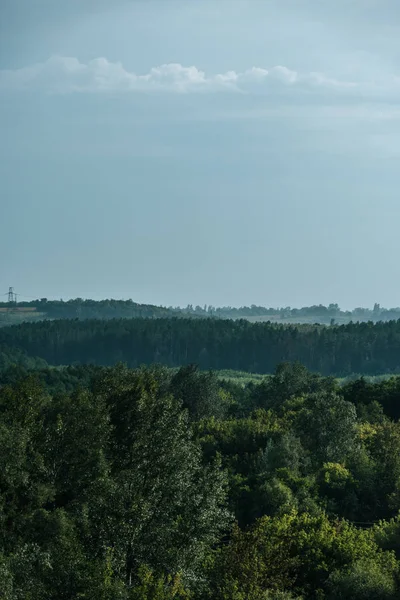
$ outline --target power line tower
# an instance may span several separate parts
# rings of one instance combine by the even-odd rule
[[[16,304],[17,302],[17,295],[14,291],[14,289],[13,287],[9,287],[8,296],[8,300],[9,304]]]

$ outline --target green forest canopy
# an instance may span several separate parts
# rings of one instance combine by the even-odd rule
[[[33,371],[4,374],[0,388],[0,538],[0,595],[6,600],[67,600],[82,598],[94,600],[287,600],[291,599],[316,600],[395,600],[400,595],[400,401],[399,378],[372,385],[361,379],[340,388],[335,379],[311,373],[300,364],[280,364],[272,377],[242,386],[189,366],[173,371],[158,366],[132,370],[125,367],[70,367],[58,370],[41,368],[39,380]]]
[[[171,600],[396,600],[400,594],[400,375],[371,381],[363,377],[340,383],[336,375],[400,373],[400,321],[338,325],[290,325],[180,316],[176,318],[67,319],[47,320],[0,329],[0,598],[7,600]],[[229,369],[241,370],[235,378]]]

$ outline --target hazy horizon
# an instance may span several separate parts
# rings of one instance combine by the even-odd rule
[[[2,0],[0,10],[0,192],[2,213],[0,223],[1,295],[12,285],[22,296],[49,297],[132,298],[135,302],[169,306],[192,304],[286,306],[299,307],[337,302],[343,308],[400,305],[398,269],[400,204],[398,200],[400,144],[400,6],[396,0],[315,1],[203,0],[193,3],[182,0],[126,1],[85,0],[55,3],[50,0]]]
[[[98,302],[103,301],[131,301],[135,303],[176,309],[185,309],[189,306],[195,308],[199,306],[201,309],[211,307],[215,309],[231,308],[232,309],[250,308],[253,306],[260,308],[282,310],[289,308],[293,310],[323,306],[328,308],[330,304],[338,304],[338,309],[343,312],[351,312],[358,309],[362,309],[373,310],[375,304],[377,304],[381,310],[400,310],[400,306],[385,306],[378,302],[374,304],[370,306],[364,305],[346,307],[334,302],[322,303],[314,303],[307,305],[293,305],[288,303],[280,305],[260,304],[253,303],[238,305],[233,304],[217,305],[210,303],[201,303],[190,301],[183,304],[169,304],[161,302],[149,302],[145,300],[141,301],[133,297],[97,296],[69,296],[61,297],[49,295],[37,296],[37,297],[20,294],[12,287],[13,293],[17,294],[17,302],[20,304],[26,304],[43,299],[51,302],[56,301],[67,302],[73,300],[94,301]],[[7,303],[7,293],[0,293],[0,303]]]

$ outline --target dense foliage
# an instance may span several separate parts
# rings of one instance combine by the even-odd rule
[[[46,361],[40,358],[29,356],[27,353],[20,349],[0,344],[0,374],[10,368],[17,366],[24,369],[38,369],[48,367]]]
[[[161,363],[171,367],[178,367],[184,364],[195,363],[206,369],[230,369],[261,373],[271,373],[281,361],[300,361],[312,371],[339,376],[355,373],[372,374],[395,373],[400,371],[400,321],[382,322],[375,324],[371,322],[329,327],[319,326],[292,326],[214,319],[120,319],[111,321],[95,320],[81,321],[75,320],[46,321],[15,326],[0,329],[0,344],[37,356],[54,365],[63,365],[75,363],[91,363],[99,365],[112,365],[121,360],[133,368],[144,364]]]
[[[6,600],[115,599],[156,600],[290,600],[358,599],[393,600],[400,595],[400,398],[399,377],[373,384],[362,379],[340,386],[334,378],[315,375],[298,363],[281,363],[271,378],[239,385],[190,365],[175,371],[156,366],[134,370],[121,366],[106,368],[83,366],[62,368],[9,367],[0,374],[0,597]]]

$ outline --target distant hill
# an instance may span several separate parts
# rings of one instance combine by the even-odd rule
[[[68,319],[77,319],[81,320],[94,319],[107,320],[111,319],[188,317],[192,318],[245,319],[251,322],[267,322],[285,324],[308,324],[339,325],[354,322],[375,322],[396,320],[400,319],[400,308],[383,308],[377,303],[372,309],[359,307],[350,311],[342,310],[337,304],[323,305],[316,305],[299,308],[284,307],[278,308],[269,308],[255,305],[238,307],[229,307],[197,306],[189,305],[184,308],[178,307],[167,307],[136,303],[131,300],[123,300],[107,299],[99,301],[95,300],[78,298],[65,301],[61,300],[54,301],[43,299],[11,305],[7,303],[0,303],[0,326],[43,320]]]
[[[136,303],[131,300],[119,300],[109,299],[98,301],[78,298],[66,301],[49,301],[45,299],[37,300],[27,303],[20,303],[13,305],[6,303],[0,303],[0,326],[15,324],[22,322],[32,322],[40,320],[71,319],[85,320],[90,319],[100,319],[105,320],[127,318],[159,318],[178,317],[184,313],[178,309],[169,309],[165,307]]]

